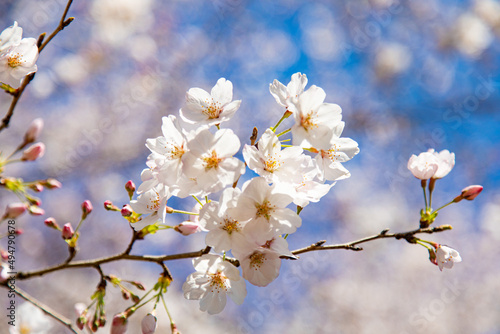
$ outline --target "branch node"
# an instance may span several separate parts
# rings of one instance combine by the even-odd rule
[[[379,233],[382,235],[386,235],[389,231],[389,228],[387,228],[383,230]]]

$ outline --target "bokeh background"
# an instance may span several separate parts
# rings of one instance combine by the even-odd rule
[[[130,229],[119,214],[104,211],[101,204],[108,199],[120,206],[128,202],[123,186],[129,178],[138,183],[148,153],[144,140],[160,135],[161,116],[178,113],[189,87],[211,88],[221,76],[233,81],[235,98],[244,102],[230,125],[246,144],[254,125],[262,131],[277,121],[283,112],[269,93],[268,86],[275,78],[287,85],[293,72],[306,73],[310,82],[325,89],[328,102],[340,104],[346,124],[344,136],[357,140],[362,152],[346,165],[353,177],[340,182],[319,202],[303,209],[303,226],[287,240],[293,250],[323,239],[330,243],[346,242],[377,233],[388,227],[394,232],[416,229],[423,200],[419,183],[405,167],[409,157],[431,148],[456,152],[456,166],[448,176],[438,182],[434,197],[435,207],[450,201],[467,185],[482,184],[485,191],[473,202],[464,201],[441,211],[436,224],[452,224],[455,229],[426,238],[458,249],[464,261],[443,272],[429,262],[425,248],[394,240],[378,240],[364,245],[362,253],[342,250],[303,254],[299,261],[283,261],[279,278],[263,289],[247,285],[248,295],[241,307],[229,302],[224,312],[213,317],[199,311],[197,302],[184,300],[180,286],[193,269],[189,260],[167,263],[175,278],[166,300],[182,333],[401,333],[500,333],[500,208],[499,129],[500,2],[493,0],[462,1],[372,0],[338,1],[259,1],[227,0],[201,1],[107,0],[75,1],[69,14],[77,19],[51,42],[38,59],[38,72],[19,103],[9,128],[0,133],[0,151],[9,152],[18,145],[30,121],[42,116],[46,124],[41,139],[48,147],[44,158],[36,162],[8,166],[5,174],[31,180],[53,176],[63,182],[63,189],[41,192],[45,217],[21,216],[17,222],[26,232],[17,238],[17,265],[20,270],[40,268],[63,261],[68,251],[59,234],[43,226],[43,219],[53,215],[60,224],[78,222],[81,202],[89,198],[96,208],[81,230],[79,260],[120,253],[130,240]],[[54,273],[17,284],[70,319],[75,319],[73,305],[78,302],[88,303],[98,281],[96,270],[82,269]],[[65,0],[1,0],[0,5],[0,30],[17,20],[27,38],[54,30],[65,6]],[[188,237],[166,230],[134,245],[133,254],[164,254],[202,249],[205,241],[202,233]],[[130,262],[103,265],[105,273],[154,284],[161,269],[155,265]],[[109,317],[130,305],[109,285],[107,299]],[[132,317],[128,332],[138,334],[141,317],[152,309],[151,303]],[[166,313],[159,308],[159,334],[169,331]],[[4,190],[0,194],[0,211],[16,198]],[[0,110],[7,111],[11,98],[5,94],[0,97]],[[188,211],[195,203],[188,200],[174,203]],[[47,333],[69,333],[56,323]],[[7,305],[7,290],[0,292],[1,305]],[[187,217],[171,217],[172,226]],[[7,325],[0,324],[0,333],[7,333]]]

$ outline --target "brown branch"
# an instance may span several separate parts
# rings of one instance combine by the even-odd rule
[[[340,244],[328,245],[324,245],[325,241],[320,241],[306,247],[292,251],[292,254],[296,255],[312,251],[324,250],[343,249],[351,250],[356,251],[360,251],[364,248],[356,246],[373,240],[388,238],[393,238],[398,240],[403,239],[410,243],[415,243],[415,235],[418,234],[425,233],[430,234],[447,230],[451,229],[451,225],[443,225],[434,227],[421,228],[411,231],[399,233],[388,233],[389,229],[386,229],[380,232],[379,234],[356,240],[348,243]]]
[[[0,131],[8,127],[15,108],[20,98],[28,84],[34,79],[35,73],[33,73],[28,75],[24,78],[20,87],[12,91],[7,92],[13,95],[13,99],[11,103],[8,111],[4,118],[3,117],[2,122],[0,125]],[[67,14],[73,1],[74,0],[68,0],[67,4],[58,26],[46,40],[42,43],[46,33],[40,34],[38,41],[39,49],[38,47],[39,54],[54,37],[74,20],[73,16],[67,19],[66,18]]]
[[[38,308],[48,315],[64,325],[71,331],[76,334],[78,334],[77,332],[71,323],[71,321],[50,308],[33,297],[24,291],[16,287],[17,288],[11,287],[13,286],[6,285],[6,287],[14,291],[18,295]]]

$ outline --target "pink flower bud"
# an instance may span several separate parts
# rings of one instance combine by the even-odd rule
[[[481,192],[483,189],[483,187],[479,185],[472,185],[463,189],[460,195],[456,197],[453,201],[456,203],[461,201],[462,199],[471,200],[475,199]]]
[[[92,204],[89,200],[85,200],[82,204],[81,206],[82,210],[82,219],[84,219],[92,212],[93,208]]]
[[[196,223],[189,221],[184,221],[175,227],[175,230],[185,236],[196,233],[201,231],[200,225]]]
[[[36,205],[32,205],[28,207],[28,210],[31,215],[37,215],[35,216],[44,215],[45,213],[45,211],[43,209]]]
[[[31,185],[30,186],[30,187],[33,191],[38,192],[42,192],[44,188],[42,184],[38,183],[36,183]]]
[[[7,251],[8,250],[1,249],[0,251],[0,255],[1,259],[6,260],[4,261],[8,260],[9,254]]]
[[[27,149],[23,151],[23,154],[21,160],[26,161],[33,161],[43,156],[45,152],[45,146],[43,143],[39,142],[31,146]]]
[[[37,138],[41,132],[44,124],[43,119],[39,118],[33,120],[29,126],[26,133],[25,134],[24,139],[24,143],[27,144],[33,143]]]
[[[156,330],[157,324],[157,320],[156,316],[152,313],[148,313],[143,319],[141,322],[141,326],[142,334],[153,334]]]
[[[111,201],[107,200],[104,203],[104,208],[109,211],[120,211],[120,209],[114,205]]]
[[[48,178],[44,183],[45,186],[49,189],[57,189],[62,187],[62,186],[61,182],[53,178]]]
[[[68,223],[64,225],[62,231],[62,235],[63,239],[67,240],[72,238],[74,234],[74,231],[71,225],[71,223]]]
[[[6,210],[2,219],[5,219],[16,218],[22,214],[26,211],[27,207],[25,203],[12,203],[7,205]]]
[[[481,192],[483,189],[484,188],[480,185],[472,185],[467,187],[462,190],[462,195],[464,199],[468,200],[472,200],[476,198]]]
[[[125,334],[127,330],[127,318],[125,314],[123,313],[119,313],[121,314],[116,314],[113,318],[111,328],[111,334]]]
[[[58,230],[60,230],[60,228],[57,223],[55,219],[56,218],[50,217],[44,221],[44,224],[48,227]]]
[[[130,198],[132,198],[134,193],[136,189],[136,187],[133,181],[131,180],[129,180],[125,185],[125,189],[126,189],[128,193]]]
[[[129,204],[125,204],[121,210],[121,212],[122,216],[127,217],[132,215],[133,211],[133,210]]]
[[[24,233],[24,230],[22,229],[16,229],[15,232],[16,235],[20,235]]]

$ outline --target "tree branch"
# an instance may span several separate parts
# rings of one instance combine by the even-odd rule
[[[34,79],[35,73],[33,73],[28,75],[24,78],[20,87],[12,91],[7,92],[13,95],[13,99],[11,103],[8,111],[4,118],[3,117],[2,122],[0,125],[0,131],[8,127],[15,108],[20,98],[28,84]],[[58,26],[47,38],[42,44],[42,42],[45,36],[45,32],[39,36],[38,43],[39,47],[38,48],[39,54],[54,37],[74,20],[73,16],[67,19],[66,18],[67,14],[73,1],[74,0],[68,0],[67,4]]]
[[[79,334],[77,332],[71,323],[71,321],[50,308],[33,297],[24,291],[18,288],[14,288],[11,286],[7,285],[8,288],[13,290],[19,296],[32,304],[37,307],[45,313],[56,320],[64,325],[75,334]]]

